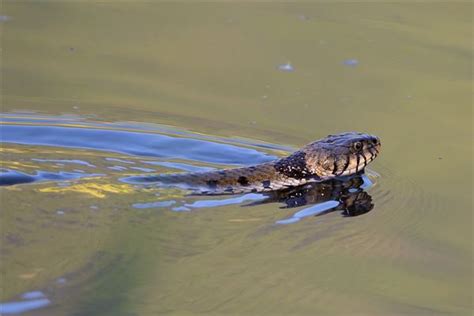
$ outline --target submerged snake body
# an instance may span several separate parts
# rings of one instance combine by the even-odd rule
[[[161,184],[182,187],[203,194],[227,194],[251,192],[262,192],[279,190],[298,186],[313,182],[320,182],[340,177],[349,176],[361,172],[379,153],[381,144],[379,138],[371,135],[353,132],[349,132],[335,135],[331,135],[307,145],[301,149],[286,157],[274,161],[253,166],[215,171],[205,172],[169,174],[141,177],[146,182],[156,182]]]

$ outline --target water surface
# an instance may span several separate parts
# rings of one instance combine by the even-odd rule
[[[1,13],[3,87],[2,91],[1,160],[1,312],[39,315],[154,315],[158,314],[329,315],[472,314],[472,5],[467,3],[209,4],[94,3],[25,2],[5,1]],[[122,182],[123,177],[153,173],[208,170],[266,162],[327,134],[352,130],[368,132],[382,138],[382,153],[371,166],[364,184],[354,189],[370,195],[373,208],[357,216],[341,209],[337,199],[302,206],[296,195],[274,200],[260,195],[213,197],[188,196],[181,190]]]

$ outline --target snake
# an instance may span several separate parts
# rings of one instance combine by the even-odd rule
[[[345,132],[330,135],[310,143],[290,155],[272,161],[250,166],[202,172],[179,173],[129,177],[128,181],[143,183],[156,183],[167,186],[174,186],[191,190],[199,194],[229,194],[267,192],[281,190],[304,185],[309,183],[320,182],[347,177],[362,173],[367,165],[379,155],[381,147],[381,141],[377,136],[358,132]]]

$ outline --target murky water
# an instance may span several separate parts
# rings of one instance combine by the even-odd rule
[[[145,4],[21,3],[7,1],[1,8],[3,87],[1,125],[1,275],[0,312],[4,314],[61,315],[128,315],[185,314],[303,315],[472,314],[472,46],[472,5],[459,3],[417,4]],[[155,173],[209,170],[270,161],[324,135],[349,130],[370,132],[382,138],[382,152],[363,177],[276,195],[191,196],[176,188],[163,188],[127,181],[130,176]]]

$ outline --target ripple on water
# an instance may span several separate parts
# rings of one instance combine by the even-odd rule
[[[336,238],[337,242],[342,242],[346,244],[352,255],[362,257],[366,256],[370,257],[377,253],[380,258],[390,258],[390,260],[408,260],[420,262],[425,262],[438,255],[426,247],[423,235],[425,217],[443,210],[442,201],[436,196],[425,191],[415,183],[405,178],[398,176],[396,172],[385,167],[379,163],[377,169],[380,174],[377,181],[370,192],[373,198],[376,210],[371,217],[356,227],[346,228],[344,233]]]
[[[35,182],[48,181],[62,181],[73,180],[82,178],[87,177],[99,177],[105,174],[90,174],[83,172],[68,172],[64,171],[54,172],[38,171],[33,174],[29,174],[22,172],[14,170],[8,169],[2,169],[0,172],[0,186],[6,186],[18,184],[23,184]]]
[[[45,298],[45,294],[43,292],[39,291],[31,291],[29,292],[23,293],[21,296],[22,299],[32,299]]]
[[[139,209],[158,208],[166,208],[171,206],[177,202],[173,200],[169,200],[171,201],[160,201],[144,203],[136,203],[132,205],[135,208]]]
[[[231,139],[226,143],[222,143],[222,139],[207,137],[184,132],[167,130],[170,135],[159,134],[160,128],[154,131],[150,129],[142,132],[110,129],[111,124],[87,124],[83,122],[74,122],[76,126],[83,123],[83,127],[74,127],[56,126],[69,122],[65,121],[55,122],[50,118],[44,122],[38,119],[28,121],[24,115],[20,120],[7,117],[2,120],[2,142],[6,143],[41,146],[48,146],[97,150],[118,153],[135,156],[150,157],[170,159],[180,159],[210,163],[231,165],[254,164],[265,162],[275,159],[275,156],[254,149],[241,146],[242,141],[231,144]],[[19,121],[22,124],[37,124],[35,125],[18,125]],[[212,155],[208,153],[221,153],[218,155]]]
[[[197,166],[189,164],[174,162],[151,161],[141,161],[144,163],[152,165],[156,165],[161,166],[172,169],[189,172],[202,172],[215,170],[216,169],[211,167]]]
[[[44,158],[45,151],[28,149],[28,155],[24,154],[25,149],[10,148],[12,153],[19,152],[16,156],[12,154],[11,168],[2,169],[0,175],[0,185],[11,185],[45,181],[65,181],[83,178],[108,175],[110,170],[121,173],[140,172],[162,172],[145,166],[149,165],[184,171],[204,171],[213,170],[215,166],[256,164],[276,159],[269,151],[283,149],[275,145],[238,139],[226,139],[177,130],[160,125],[146,124],[90,122],[76,116],[53,117],[24,114],[5,114],[0,117],[3,146],[31,145],[36,147],[84,149],[105,152],[125,154],[125,157],[103,157],[101,161],[90,161],[75,158],[73,152],[63,151],[59,153],[49,149],[54,159]],[[19,158],[41,153],[41,157],[33,157],[29,161],[43,163],[49,167],[65,169],[69,166],[79,165],[89,168],[93,168],[104,173],[92,173],[77,169],[60,171],[32,170],[23,166],[33,167],[27,163],[19,164]],[[96,157],[101,154],[96,154],[84,157]],[[104,167],[104,162],[113,164]],[[143,157],[150,157],[146,161]],[[259,149],[264,147],[265,151]]]
[[[86,161],[76,159],[72,160],[64,159],[45,159],[33,158],[30,160],[38,162],[44,162],[48,163],[50,162],[62,164],[77,164],[93,168],[96,168],[96,166]]]

